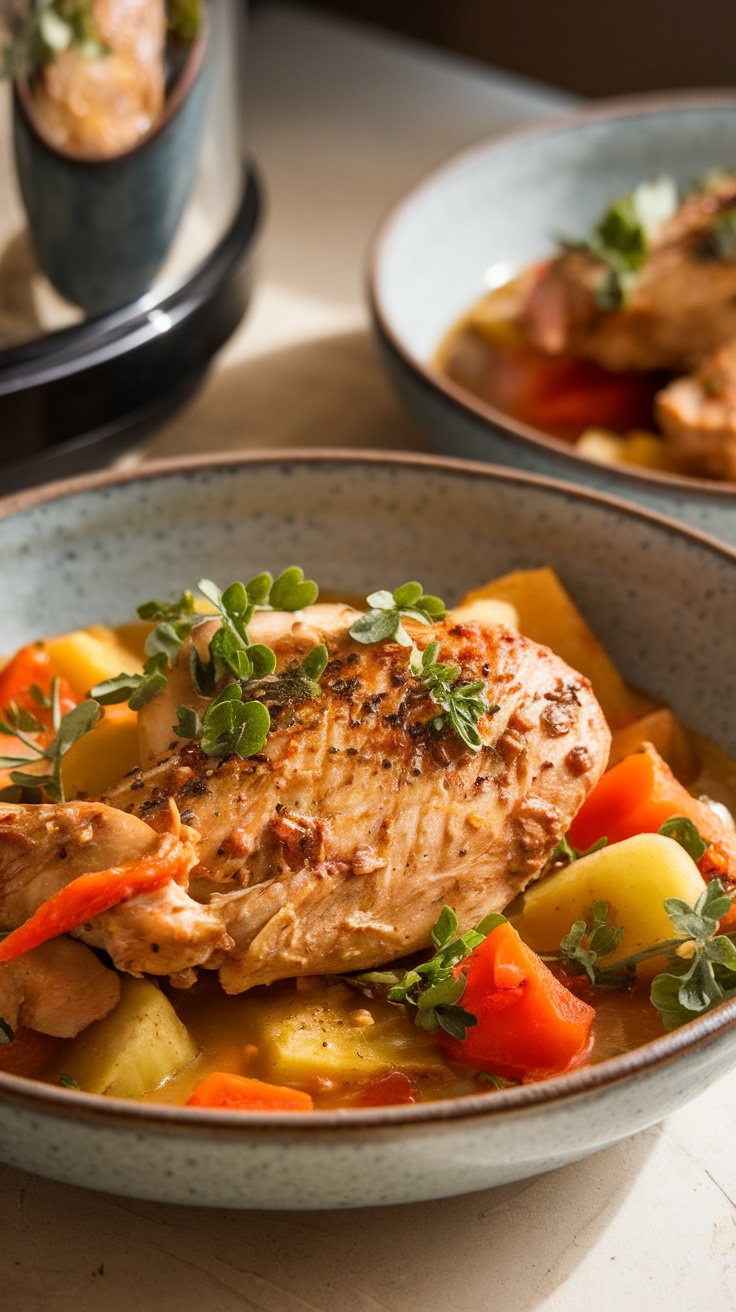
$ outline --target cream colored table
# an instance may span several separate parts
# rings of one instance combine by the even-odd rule
[[[410,1312],[646,1311],[736,1310],[736,1074],[660,1126],[593,1158],[536,1180],[455,1200],[373,1211],[302,1214],[206,1212],[100,1196],[29,1177],[0,1166],[0,1309],[4,1312]],[[262,12],[254,26],[247,68],[251,142],[268,187],[269,205],[259,286],[252,313],[196,399],[130,460],[177,452],[263,446],[320,444],[422,448],[422,437],[391,395],[372,352],[363,297],[363,264],[370,236],[384,209],[422,172],[465,142],[560,105],[561,97],[498,74],[275,5]]]

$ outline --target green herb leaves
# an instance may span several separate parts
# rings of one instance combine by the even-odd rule
[[[421,654],[402,625],[402,618],[408,617],[428,625],[443,619],[446,613],[444,602],[440,598],[425,593],[419,582],[407,582],[391,592],[384,590],[369,594],[367,601],[371,609],[352,624],[350,634],[356,641],[366,644],[391,641],[413,649],[410,665],[411,673],[426,690],[440,712],[432,722],[435,731],[442,734],[451,728],[470,751],[478,751],[483,744],[476,724],[482,715],[495,713],[500,708],[487,706],[484,681],[461,682],[462,667],[453,663],[438,662],[439,643],[433,640]]]
[[[498,706],[488,708],[485,695],[485,683],[481,680],[465,683],[461,683],[461,667],[456,664],[438,662],[439,642],[433,641],[425,648],[418,665],[412,664],[411,670],[415,677],[429,693],[431,699],[441,712],[432,723],[437,732],[443,732],[450,726],[464,744],[472,751],[478,751],[483,744],[476,724],[482,715],[495,713],[499,710]]]
[[[592,908],[589,921],[577,920],[562,941],[558,960],[569,973],[585,973],[595,985],[624,986],[632,982],[637,966],[647,960],[663,956],[668,959],[668,969],[653,977],[650,994],[651,1002],[660,1013],[665,1029],[672,1030],[730,998],[736,997],[736,947],[733,934],[717,935],[719,922],[727,915],[734,897],[726,891],[718,879],[711,879],[694,907],[677,898],[665,899],[664,908],[673,926],[674,937],[621,959],[607,969],[599,966],[600,959],[609,956],[623,939],[623,931],[609,924],[607,903],[598,901]]]
[[[417,582],[407,582],[391,592],[383,590],[372,593],[366,599],[371,609],[355,621],[350,630],[351,636],[358,642],[368,644],[392,640],[408,647],[412,646],[412,640],[401,623],[402,617],[411,618],[423,624],[430,624],[443,619],[446,613],[445,605],[441,599],[430,594],[425,594],[422,585]]]
[[[41,705],[50,705],[54,737],[46,746],[42,746],[27,734],[38,732],[44,728],[29,711],[20,711],[12,705],[8,710],[9,720],[0,719],[0,734],[17,737],[30,754],[26,756],[0,756],[0,768],[11,769],[11,786],[0,791],[0,800],[17,800],[19,788],[28,801],[38,801],[43,793],[52,802],[65,802],[61,771],[63,758],[75,743],[95,726],[103,715],[100,705],[94,700],[84,701],[62,716],[60,712],[59,691],[59,679],[55,678],[52,683],[51,696],[47,702],[36,688],[34,698]],[[47,764],[46,770],[24,770],[16,767]]]
[[[189,650],[190,672],[193,687],[201,697],[214,699],[201,721],[195,711],[184,705],[178,707],[179,720],[173,730],[178,736],[198,740],[203,751],[212,757],[236,753],[244,757],[256,754],[264,745],[271,724],[266,707],[244,697],[240,684],[269,678],[276,668],[276,656],[270,647],[250,640],[248,626],[256,609],[298,610],[315,602],[319,592],[315,582],[305,579],[302,568],[291,566],[276,578],[264,571],[245,584],[236,580],[222,591],[211,579],[201,579],[196,587],[221,620],[208,645],[208,659],[203,659],[193,641]],[[176,603],[152,600],[138,607],[139,618],[158,622],[145,641],[146,661],[143,675],[121,674],[96,686],[91,693],[102,705],[127,700],[132,710],[139,710],[167,686],[167,671],[176,664],[183,644],[194,627],[212,617],[198,611],[191,591],[185,591]],[[303,695],[318,695],[319,679],[327,661],[327,650],[320,645],[301,662]]]
[[[605,273],[594,294],[598,308],[605,310],[616,310],[622,307],[635,284],[637,276],[646,259],[651,238],[663,223],[673,216],[679,204],[675,182],[670,177],[661,177],[651,182],[642,183],[629,194],[619,197],[605,212],[589,237],[577,241],[564,239],[559,242],[564,248],[587,251],[608,266]]]
[[[592,983],[601,982],[596,970],[597,959],[610,955],[624,938],[624,930],[608,923],[608,904],[604,901],[596,901],[589,912],[590,920],[577,920],[571,927],[570,931],[563,938],[560,945],[560,951],[568,969],[572,967],[574,972],[581,970],[585,971]]]
[[[15,1033],[10,1024],[0,1017],[0,1046],[6,1045],[12,1043],[15,1037]]]
[[[675,816],[665,821],[659,828],[659,834],[672,839],[680,845],[695,862],[701,858],[707,849],[707,845],[692,820],[683,816]]]
[[[677,934],[682,936],[682,942],[670,952],[668,970],[657,975],[651,983],[651,1001],[661,1015],[665,1029],[671,1030],[716,1006],[721,1002],[736,996],[736,947],[731,936],[717,934],[718,925],[731,907],[733,896],[726,893],[719,880],[712,879],[693,908],[680,899],[667,899],[663,904]]]
[[[240,683],[228,683],[212,701],[201,721],[194,711],[185,706],[178,706],[178,722],[173,731],[181,738],[198,740],[203,753],[210,757],[224,757],[234,753],[246,759],[261,751],[266,741],[270,727],[270,716],[267,708],[257,701],[243,701],[243,690]]]
[[[415,1024],[424,1030],[431,1031],[441,1028],[454,1038],[463,1041],[469,1028],[477,1024],[477,1018],[458,1004],[466,988],[466,977],[456,969],[506,917],[497,913],[487,916],[477,927],[456,938],[459,920],[451,907],[445,906],[431,932],[437,952],[432,958],[401,974],[389,971],[365,972],[349,980],[369,990],[374,986],[388,988],[387,997],[389,1001],[403,1004],[415,1011]]]

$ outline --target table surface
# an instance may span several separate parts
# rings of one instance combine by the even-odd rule
[[[0,1305],[9,1312],[149,1312],[412,1312],[478,1312],[514,1309],[683,1310],[698,1305],[715,1312],[736,1308],[736,1074],[723,1080],[664,1123],[587,1160],[533,1180],[454,1200],[373,1210],[312,1213],[266,1213],[186,1209],[89,1193],[0,1167]],[[253,309],[196,398],[126,462],[183,452],[261,447],[325,445],[424,449],[423,437],[389,390],[374,355],[365,309],[364,270],[369,241],[383,213],[425,170],[470,141],[565,105],[561,94],[336,21],[275,4],[260,12],[252,31],[246,66],[249,138],[267,187],[268,211]]]

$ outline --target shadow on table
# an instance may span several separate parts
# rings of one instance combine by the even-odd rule
[[[257,448],[329,446],[425,450],[427,445],[420,431],[394,395],[382,371],[370,331],[362,330],[314,339],[223,367],[213,373],[195,398],[145,446],[147,457]]]
[[[373,1312],[506,1312],[533,1312],[564,1284],[595,1248],[598,1279],[616,1255],[617,1242],[612,1236],[608,1253],[605,1236],[654,1147],[656,1129],[595,1156],[542,1177],[459,1198],[386,1208],[319,1212],[247,1212],[184,1208],[99,1195],[32,1178],[1,1166],[3,1243],[0,1270],[7,1306],[23,1312],[46,1312],[50,1288],[63,1289],[66,1300],[52,1306],[83,1312],[130,1312],[132,1308],[167,1312]],[[43,1239],[44,1262],[38,1262],[39,1238]]]

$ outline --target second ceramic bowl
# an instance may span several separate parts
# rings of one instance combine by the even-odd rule
[[[487,288],[487,273],[505,265],[507,276],[553,251],[556,234],[579,234],[588,230],[613,198],[647,179],[667,173],[683,187],[713,168],[733,167],[736,160],[736,92],[688,93],[605,103],[485,142],[460,153],[425,179],[394,209],[377,236],[371,261],[370,294],[379,344],[390,378],[438,450],[448,454],[493,461],[578,482],[632,499],[736,544],[736,485],[597,464],[576,454],[568,444],[516,420],[474,397],[432,366],[433,357],[445,333]]]

